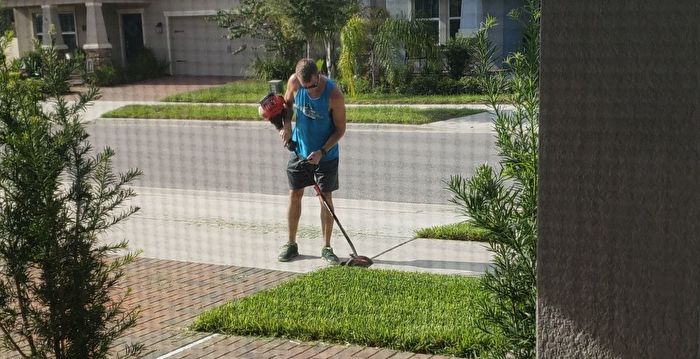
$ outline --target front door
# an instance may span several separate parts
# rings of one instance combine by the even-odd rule
[[[144,48],[142,17],[140,13],[134,14],[122,14],[121,16],[123,32],[124,46],[124,55],[127,63],[141,52]]]

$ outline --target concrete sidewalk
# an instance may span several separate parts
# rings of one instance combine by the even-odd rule
[[[108,240],[127,239],[133,249],[144,250],[144,257],[183,261],[259,268],[301,273],[312,271],[327,266],[320,258],[322,239],[320,228],[320,204],[309,188],[302,203],[303,207],[297,238],[301,256],[292,262],[280,263],[276,259],[280,246],[287,241],[286,196],[208,191],[135,187],[138,196],[131,203],[142,207],[141,211],[109,233]],[[383,202],[334,198],[336,213],[359,253],[373,258],[376,263],[372,268],[379,268],[437,273],[474,275],[483,273],[489,266],[491,255],[482,243],[414,239],[414,231],[420,228],[457,222],[461,219],[452,206]],[[351,250],[341,232],[335,227],[332,244],[338,257],[347,258]]]

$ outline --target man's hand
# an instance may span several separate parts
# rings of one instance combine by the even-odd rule
[[[280,137],[282,138],[283,146],[286,146],[289,142],[291,138],[292,131],[291,130],[288,126],[284,126],[279,132]]]
[[[322,152],[320,150],[318,151],[311,152],[307,158],[308,162],[314,165],[318,165],[320,161],[323,156]]]

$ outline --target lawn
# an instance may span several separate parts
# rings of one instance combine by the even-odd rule
[[[344,267],[332,267],[308,274],[256,295],[231,302],[202,314],[193,325],[193,330],[228,334],[290,338],[306,341],[320,341],[382,347],[396,350],[466,357],[475,356],[488,345],[475,327],[475,304],[485,296],[479,287],[478,278],[453,275],[442,275]]]
[[[169,96],[163,100],[167,102],[188,102],[211,103],[257,103],[268,91],[268,87],[266,83],[262,81],[252,80],[244,80],[229,83],[222,86],[198,90]],[[346,94],[345,99],[346,103],[350,104],[354,103],[359,104],[472,104],[476,103],[480,104],[489,102],[484,95],[472,95],[468,94],[448,96],[412,96],[393,94],[359,94],[355,97],[351,97]]]
[[[424,228],[423,228],[416,231],[416,238],[425,238],[451,240],[488,242],[488,231],[474,226],[465,222],[458,223]]]
[[[255,106],[243,105],[224,105],[180,104],[168,104],[166,105],[128,105],[101,115],[105,118],[134,118],[157,119],[186,119],[209,120],[261,120]],[[347,108],[347,122],[352,123],[412,124],[424,124],[459,117],[467,116],[482,112],[482,110],[434,108],[430,109],[421,109],[405,107],[382,106],[354,107]]]

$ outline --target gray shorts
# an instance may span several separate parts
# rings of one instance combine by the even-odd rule
[[[335,159],[326,161],[321,161],[318,167],[313,171],[310,166],[304,166],[301,162],[297,155],[292,153],[287,166],[287,174],[289,182],[289,186],[290,190],[301,189],[314,184],[314,175],[319,184],[321,191],[325,193],[334,191],[339,188],[338,175],[338,169],[339,159]]]

